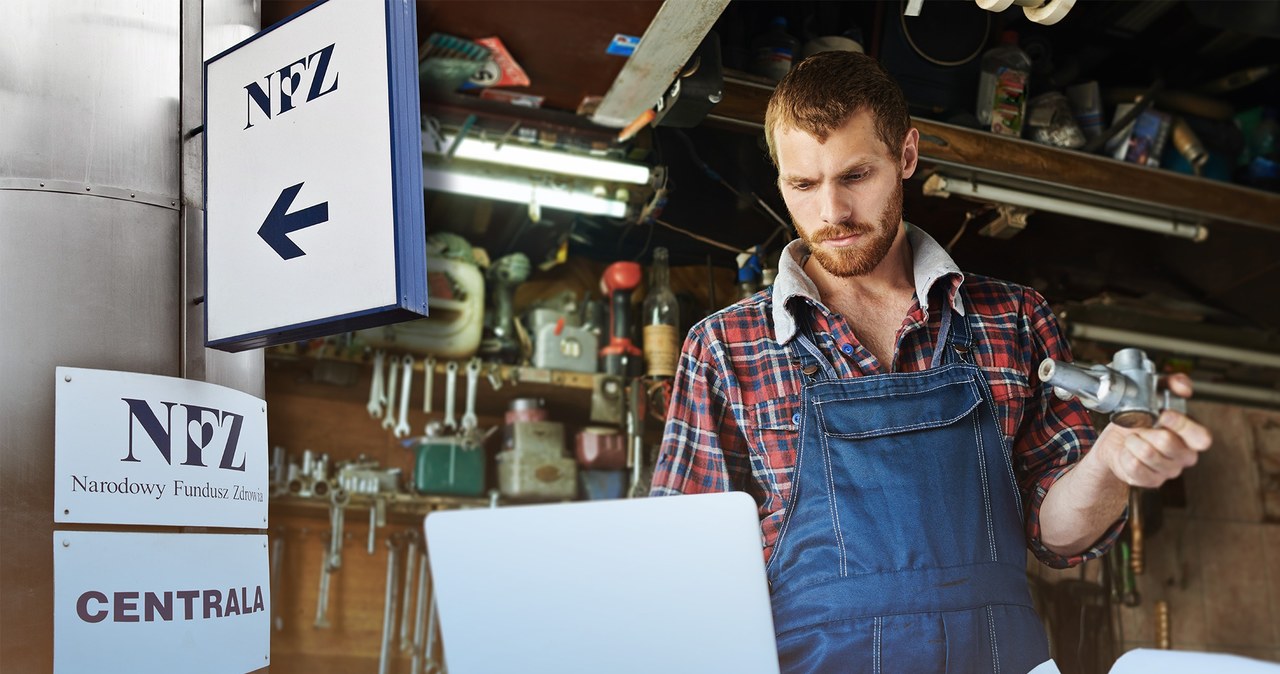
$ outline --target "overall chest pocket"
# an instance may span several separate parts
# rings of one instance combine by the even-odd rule
[[[844,398],[836,397],[820,400],[817,404],[824,434],[830,438],[856,440],[945,427],[955,424],[975,410],[982,401],[977,388],[968,381],[957,381],[918,388],[885,392],[873,397]]]

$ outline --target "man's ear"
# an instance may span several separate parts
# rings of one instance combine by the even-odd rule
[[[912,176],[918,164],[918,151],[919,133],[916,128],[911,128],[906,135],[903,144],[901,160],[902,178],[905,180]]]

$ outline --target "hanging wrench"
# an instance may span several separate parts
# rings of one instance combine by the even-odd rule
[[[455,361],[450,361],[446,367],[446,393],[444,425],[447,432],[452,433],[457,430],[457,424],[455,416],[456,396],[456,388],[458,368],[458,363]]]
[[[372,379],[369,400],[367,404],[367,411],[371,417],[377,418],[381,416],[383,412],[383,404],[384,390],[383,373],[384,351],[376,350],[374,359]]]
[[[330,550],[326,549],[322,557],[322,566],[318,594],[316,614],[313,627],[320,628],[329,628],[330,624],[327,617],[329,598],[330,579],[333,571],[330,567]]]
[[[399,651],[407,652],[411,646],[410,639],[410,617],[412,592],[412,585],[416,569],[415,564],[417,556],[418,534],[416,530],[408,530],[407,535],[408,543],[405,556],[404,573],[399,630]]]
[[[272,612],[272,628],[276,631],[281,631],[283,627],[283,618],[281,614],[279,601],[281,597],[279,576],[284,548],[284,532],[278,532],[271,542],[270,567],[270,580]]]
[[[370,516],[369,533],[367,547],[367,551],[370,556],[375,555],[375,546],[377,527],[386,525],[386,501],[380,491],[374,498],[374,502],[370,507]]]
[[[418,560],[418,573],[412,648],[412,674],[421,674],[422,656],[428,596],[429,575],[427,571],[428,561],[424,544],[424,549]]]
[[[393,432],[394,437],[403,437],[409,435],[410,429],[407,420],[408,405],[411,393],[411,386],[414,358],[410,355],[405,355],[402,360],[403,366],[399,405],[399,414],[398,421]]]
[[[341,568],[343,551],[344,535],[345,509],[351,499],[348,491],[342,488],[336,488],[331,493],[331,532],[329,564],[330,568],[335,571]]]
[[[388,540],[388,561],[384,610],[384,620],[379,665],[379,674],[387,674],[390,657],[391,643],[391,637],[394,627],[397,576],[400,544],[398,535],[392,535]]]
[[[434,380],[434,374],[436,362],[434,356],[428,356],[424,362],[424,400],[423,411],[427,413],[433,412]]]
[[[500,365],[496,362],[490,364],[487,374],[487,378],[493,390],[496,391],[502,388],[503,382],[501,374]]]
[[[473,358],[467,365],[466,371],[467,377],[466,408],[461,420],[461,427],[464,435],[472,442],[475,438],[478,424],[475,409],[475,403],[479,376],[482,362],[477,358]]]
[[[388,382],[386,388],[386,402],[385,415],[382,422],[383,429],[392,429],[395,425],[396,421],[395,412],[396,388],[398,379],[399,368],[395,367],[395,361],[391,360],[388,364]]]

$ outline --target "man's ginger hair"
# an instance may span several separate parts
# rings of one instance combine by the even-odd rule
[[[911,126],[910,116],[901,89],[875,59],[862,53],[847,51],[832,51],[815,54],[796,65],[776,87],[767,107],[764,124],[765,136],[771,160],[777,166],[775,134],[779,129],[795,129],[803,131],[824,142],[831,132],[845,124],[852,115],[861,110],[868,110],[872,115],[877,136],[887,145],[892,156],[901,156],[904,139]]]

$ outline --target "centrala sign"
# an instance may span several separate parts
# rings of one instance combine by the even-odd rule
[[[267,456],[265,401],[234,389],[192,380],[124,372],[61,367],[56,369],[55,522],[263,528],[267,525]]]
[[[140,533],[60,530],[53,533],[54,591],[54,672],[250,672],[269,666],[271,598],[266,535],[254,534]]]

